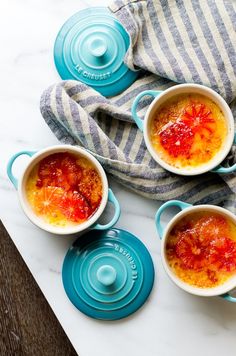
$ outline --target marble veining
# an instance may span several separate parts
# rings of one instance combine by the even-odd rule
[[[111,185],[121,203],[122,213],[117,226],[136,235],[145,243],[153,258],[156,274],[154,288],[147,302],[138,312],[126,319],[114,322],[103,322],[90,319],[75,309],[66,296],[61,281],[61,267],[66,252],[74,240],[74,236],[63,237],[53,236],[38,229],[25,217],[18,201],[17,193],[6,177],[6,165],[9,158],[17,151],[27,149],[40,149],[58,142],[43,120],[39,110],[39,99],[42,92],[46,87],[60,80],[54,67],[52,54],[54,40],[59,28],[70,15],[89,6],[107,5],[110,0],[103,0],[98,3],[92,0],[85,1],[79,0],[50,0],[46,1],[12,0],[3,0],[0,5],[0,39],[4,53],[1,57],[1,120],[0,141],[1,153],[0,176],[0,216],[10,235],[75,348],[80,356],[189,356],[210,355],[219,356],[227,351],[227,356],[234,356],[236,347],[235,337],[236,331],[236,305],[227,302],[218,297],[212,298],[201,298],[189,295],[176,287],[166,275],[161,264],[160,251],[160,242],[156,232],[154,221],[155,213],[160,203],[148,200],[134,194],[110,179]],[[18,176],[27,157],[26,156],[15,167],[15,171]],[[169,219],[167,214],[165,221]]]

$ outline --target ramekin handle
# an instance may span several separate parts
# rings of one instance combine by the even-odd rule
[[[229,167],[224,167],[220,165],[211,171],[215,172],[213,173],[218,173],[223,174],[232,173],[236,171],[236,162],[233,166]],[[236,144],[236,134],[235,132],[234,139],[234,144]]]
[[[143,132],[143,120],[140,119],[137,113],[137,107],[142,97],[147,96],[151,96],[154,98],[161,94],[163,92],[161,91],[150,90],[146,90],[138,94],[133,103],[132,106],[131,110],[133,118],[137,125],[139,129]]]
[[[232,297],[229,293],[226,293],[220,296],[221,297],[230,302],[232,302],[236,303],[236,297]]]
[[[19,156],[23,155],[27,155],[31,157],[37,152],[35,151],[20,151],[12,156],[9,161],[7,165],[7,174],[10,180],[16,189],[17,189],[18,185],[18,179],[14,176],[12,171],[12,167],[15,161]]]
[[[113,204],[115,208],[115,212],[113,217],[110,222],[104,225],[98,223],[92,226],[91,229],[101,230],[105,230],[110,228],[114,225],[115,225],[118,220],[120,216],[121,211],[120,206],[120,205],[112,190],[110,188],[108,191],[108,201],[109,201]]]
[[[164,232],[164,228],[162,225],[160,220],[163,212],[168,208],[172,206],[176,206],[183,210],[193,205],[177,200],[170,200],[162,205],[157,211],[155,218],[156,227],[159,235],[159,238],[162,239]]]

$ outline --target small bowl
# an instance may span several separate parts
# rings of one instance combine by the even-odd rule
[[[176,200],[172,200],[163,204],[158,210],[155,217],[155,221],[158,233],[161,240],[161,255],[162,263],[166,272],[172,281],[179,287],[189,293],[199,296],[209,297],[212,296],[220,296],[227,300],[232,302],[236,302],[236,298],[227,293],[236,287],[236,274],[230,278],[224,283],[210,288],[202,288],[191,285],[183,281],[172,271],[167,259],[166,254],[166,246],[168,237],[170,232],[176,224],[188,215],[194,212],[204,212],[208,211],[210,212],[217,213],[224,216],[236,224],[236,216],[227,210],[223,208],[217,206],[211,205],[203,205],[193,206],[184,202]],[[163,213],[168,207],[177,207],[182,210],[172,218],[164,228],[160,220]]]
[[[120,214],[120,206],[111,189],[108,188],[108,183],[106,175],[100,163],[88,152],[81,148],[68,145],[63,145],[59,146],[52,146],[37,152],[33,151],[22,151],[17,153],[8,161],[7,172],[9,178],[17,190],[20,202],[24,212],[29,219],[36,225],[42,229],[51,233],[62,235],[77,233],[83,233],[88,229],[104,230],[113,226],[119,218]],[[65,152],[84,157],[95,166],[101,178],[103,189],[103,195],[99,207],[89,219],[77,225],[61,227],[52,225],[44,221],[35,214],[26,197],[26,183],[29,175],[35,165],[48,156],[60,152]],[[12,172],[12,167],[15,160],[22,155],[26,155],[31,157],[19,181],[14,176]],[[106,206],[109,200],[115,207],[115,212],[113,217],[110,222],[104,225],[98,224],[96,222],[103,212]]]
[[[232,113],[229,107],[223,98],[217,93],[211,89],[202,85],[194,84],[181,84],[172,87],[164,91],[159,91],[147,90],[140,93],[135,99],[132,106],[132,116],[140,130],[144,133],[144,138],[147,148],[151,155],[158,164],[167,170],[176,174],[188,176],[198,175],[210,171],[218,173],[230,173],[236,171],[236,164],[230,167],[225,168],[220,165],[229,152],[233,144],[236,143],[236,138],[234,134],[234,121]],[[223,112],[227,126],[227,136],[221,150],[207,163],[198,167],[194,167],[190,169],[174,167],[163,160],[153,146],[150,139],[149,126],[152,119],[159,107],[168,100],[179,94],[200,94],[212,100]],[[145,115],[144,120],[140,119],[137,114],[137,107],[140,99],[145,96],[152,96],[154,99],[150,105]]]

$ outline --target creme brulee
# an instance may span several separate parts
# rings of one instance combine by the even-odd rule
[[[46,222],[56,226],[66,227],[64,226],[79,224],[89,219],[99,207],[102,197],[102,182],[99,174],[91,162],[86,158],[65,152],[52,154],[43,159],[34,167],[30,173],[26,183],[26,194],[28,201],[36,215],[40,217]]]
[[[160,106],[149,125],[149,132],[151,143],[161,159],[167,163],[177,168],[192,168],[199,167],[210,162],[222,148],[226,139],[228,131],[225,118],[220,108],[210,99],[200,94],[181,94],[175,96]]]
[[[224,283],[236,273],[236,225],[228,218],[220,214],[205,211],[207,212],[197,212],[190,214],[175,225],[168,235],[166,246],[166,255],[169,266],[175,275],[185,282],[196,287],[203,288],[211,288]]]

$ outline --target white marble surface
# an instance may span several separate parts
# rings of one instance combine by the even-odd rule
[[[61,267],[64,256],[73,238],[57,237],[43,232],[31,224],[24,215],[19,205],[16,192],[6,177],[6,164],[10,156],[17,151],[24,149],[39,149],[58,142],[42,119],[39,110],[39,98],[44,88],[59,80],[53,64],[52,51],[53,43],[58,30],[64,21],[73,13],[88,6],[98,5],[96,1],[64,0],[4,0],[0,2],[1,82],[0,92],[1,112],[0,146],[1,150],[0,179],[0,216],[3,222],[71,341],[80,356],[126,356],[130,355],[141,356],[189,356],[210,355],[219,356],[224,353],[228,356],[234,356],[236,352],[236,305],[229,303],[218,298],[201,298],[192,296],[178,289],[166,276],[160,262],[160,242],[155,230],[153,218],[159,203],[146,200],[129,192],[112,181],[112,186],[120,201],[122,209],[122,215],[117,226],[126,229],[139,236],[149,249],[154,261],[156,272],[155,286],[149,299],[142,309],[129,318],[115,322],[103,322],[90,319],[75,309],[65,295],[61,280]],[[25,163],[25,157],[18,161],[14,171],[19,175]],[[98,3],[107,5],[108,0],[103,0]]]

